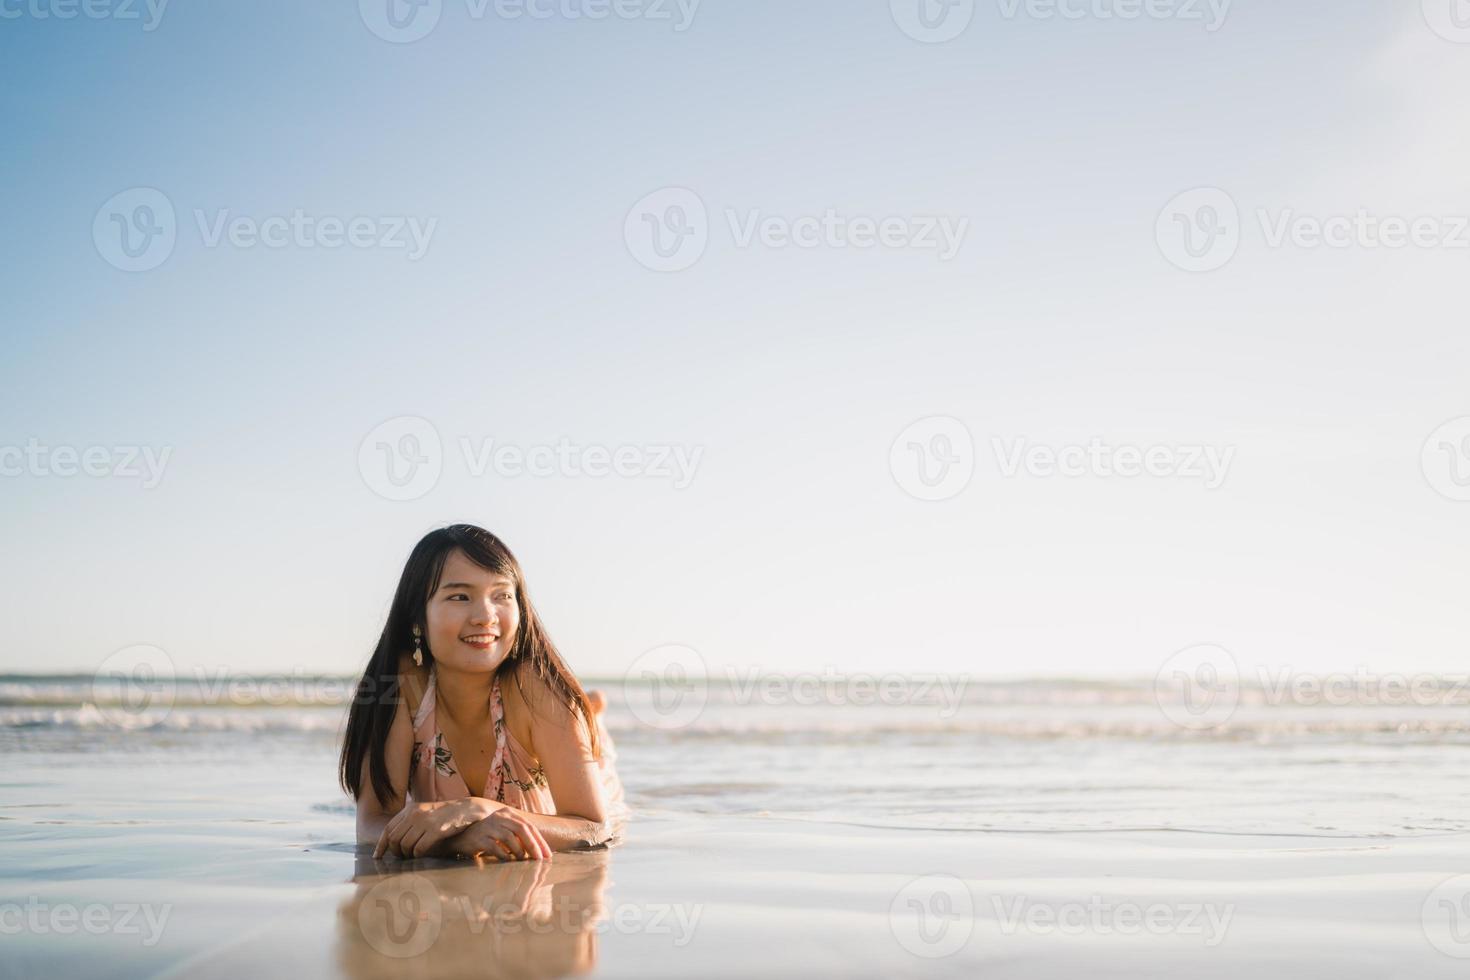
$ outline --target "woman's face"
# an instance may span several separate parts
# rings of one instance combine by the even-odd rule
[[[436,662],[446,667],[469,672],[489,672],[495,670],[511,651],[519,624],[519,614],[514,583],[509,577],[489,571],[469,560],[462,551],[456,549],[446,559],[439,588],[427,601],[425,634],[428,648]]]

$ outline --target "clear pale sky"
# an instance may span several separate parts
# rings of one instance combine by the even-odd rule
[[[26,471],[0,478],[5,623],[0,671],[89,671],[118,647],[155,643],[184,668],[358,670],[377,634],[404,557],[424,530],[459,520],[491,527],[517,551],[551,631],[579,672],[617,675],[645,649],[680,642],[717,664],[800,670],[1150,675],[1175,649],[1212,641],[1250,662],[1314,669],[1464,670],[1470,506],[1435,490],[1420,451],[1437,426],[1470,413],[1469,249],[1270,246],[1255,214],[1454,216],[1470,213],[1470,47],[1432,31],[1433,2],[1239,0],[1221,26],[1145,17],[1045,17],[981,1],[957,38],[928,44],[904,34],[886,0],[703,0],[685,31],[655,19],[507,18],[444,0],[436,28],[413,44],[379,39],[353,2],[171,3],[151,32],[138,20],[35,17],[50,0],[6,0],[0,26],[3,357],[0,361],[0,445],[170,449],[161,481]],[[1108,445],[1234,447],[1226,480],[1004,475],[991,439],[1062,448],[1098,438]],[[726,211],[795,220],[831,210],[848,217],[941,216],[970,222],[958,253],[945,262],[929,249],[741,246]],[[478,445],[681,446],[701,451],[694,479],[470,474],[459,439]],[[196,218],[291,216],[437,221],[421,259],[401,249],[209,246]],[[1166,203],[1199,186],[1225,189],[1241,211],[1240,249],[1223,268],[1191,274],[1171,264],[1154,233]],[[949,500],[916,500],[890,472],[890,447],[911,422],[936,415],[957,419],[974,438],[974,478]],[[442,476],[416,500],[388,501],[362,475],[358,447],[378,424],[403,415],[428,419],[443,440]],[[669,187],[692,190],[709,210],[706,252],[683,272],[651,272],[624,239],[630,208]],[[92,234],[104,202],[131,188],[157,188],[177,212],[177,244],[157,268],[129,273],[110,265]]]

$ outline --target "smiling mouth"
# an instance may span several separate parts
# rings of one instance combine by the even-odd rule
[[[493,645],[499,638],[499,634],[478,634],[461,638],[462,642],[475,646],[486,647]]]

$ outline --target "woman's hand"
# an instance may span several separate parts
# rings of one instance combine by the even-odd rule
[[[489,855],[502,860],[551,860],[552,850],[539,830],[519,810],[503,805],[456,835],[450,845],[457,853],[467,856]]]
[[[457,800],[409,804],[388,822],[377,843],[373,856],[377,858],[388,852],[404,858],[422,857],[431,853],[436,846],[497,811],[504,808],[504,804],[477,798],[463,798]]]

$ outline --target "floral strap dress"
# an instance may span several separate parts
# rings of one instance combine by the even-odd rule
[[[485,785],[484,796],[527,812],[553,814],[557,812],[543,767],[518,741],[505,724],[499,681],[496,676],[491,689],[491,714],[496,745]],[[414,739],[410,772],[410,797],[416,803],[468,798],[471,794],[438,727],[436,717],[436,674],[431,670],[427,689],[413,721]],[[616,773],[613,745],[599,714],[597,721],[602,758],[599,764],[601,786],[607,811],[616,816],[626,815],[622,787]]]

